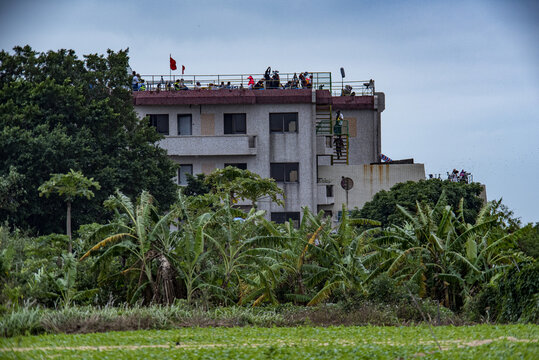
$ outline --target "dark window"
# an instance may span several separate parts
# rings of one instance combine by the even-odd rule
[[[246,134],[246,115],[244,112],[239,114],[224,114],[224,134]]]
[[[158,133],[165,135],[169,135],[169,115],[167,114],[150,114],[149,116],[148,114],[150,121],[150,125],[155,127]]]
[[[242,170],[247,170],[247,163],[226,163],[225,162],[224,167],[230,166],[235,167]]]
[[[180,167],[178,171],[178,184],[181,185],[187,185],[187,174],[193,175],[193,168],[192,164],[180,164]]]
[[[295,227],[299,226],[300,217],[300,213],[298,212],[272,212],[271,215],[271,221],[275,222],[276,223],[283,223],[287,221],[291,220]]]
[[[270,132],[298,132],[298,113],[270,113]]]
[[[299,182],[299,163],[270,163],[270,176],[278,182]]]
[[[326,185],[326,197],[333,197],[333,185]]]
[[[192,135],[192,115],[190,114],[178,114],[177,116],[178,128],[178,135]]]

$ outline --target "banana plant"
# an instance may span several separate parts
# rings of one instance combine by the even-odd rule
[[[430,296],[435,299],[441,300],[446,307],[457,308],[486,281],[505,266],[509,266],[514,255],[503,254],[498,251],[501,244],[505,244],[518,234],[511,234],[497,238],[492,238],[490,230],[497,221],[490,213],[489,203],[481,210],[474,225],[464,222],[462,199],[456,215],[451,207],[445,204],[445,194],[443,194],[433,208],[417,203],[417,214],[412,214],[402,207],[397,206],[408,221],[404,225],[391,228],[381,237],[376,239],[381,253],[385,254],[387,260],[382,263],[387,274],[402,281],[417,283],[420,296]]]
[[[233,207],[228,196],[224,200],[223,205],[212,217],[212,225],[208,229],[206,237],[211,245],[211,249],[216,253],[219,260],[218,268],[221,275],[220,287],[228,293],[228,298],[237,300],[241,295],[240,284],[250,277],[261,262],[274,260],[269,256],[274,252],[274,246],[281,241],[282,237],[269,235],[261,232],[258,227],[263,221],[264,211],[253,208],[247,213]]]
[[[162,302],[170,303],[174,300],[173,291],[173,278],[169,272],[171,268],[169,261],[166,255],[166,249],[163,245],[171,240],[169,223],[174,215],[171,211],[162,216],[158,213],[152,196],[146,191],[142,192],[136,205],[125,195],[118,191],[105,202],[105,206],[115,211],[115,220],[111,223],[103,226],[96,231],[94,235],[98,242],[81,257],[80,262],[99,251],[98,262],[108,259],[115,254],[128,257],[131,261],[122,272],[123,275],[138,274],[135,287],[130,290],[129,302],[134,302],[146,289],[147,293],[145,301],[161,303]],[[157,268],[157,274],[154,275],[154,268]]]
[[[210,283],[204,281],[204,275],[212,269],[204,269],[204,261],[210,254],[206,249],[207,232],[206,229],[211,222],[212,218],[212,213],[203,213],[197,217],[193,216],[185,196],[179,192],[179,197],[176,203],[176,214],[178,221],[175,225],[179,228],[174,234],[174,247],[167,253],[170,255],[171,261],[176,271],[183,280],[186,288],[186,294],[187,302],[191,304],[195,293],[204,288],[211,288],[219,292],[223,290],[218,287]]]

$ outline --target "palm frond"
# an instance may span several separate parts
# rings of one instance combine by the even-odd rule
[[[324,286],[324,288],[319,291],[308,303],[307,306],[314,306],[327,299],[337,287],[344,284],[344,282],[340,280],[338,280],[330,283]]]
[[[415,251],[421,251],[424,249],[420,247],[412,247],[402,252],[392,263],[388,269],[387,272],[389,276],[393,275],[405,261],[407,256],[411,253]]]
[[[124,237],[131,237],[136,239],[137,238],[128,233],[119,233],[121,234],[116,234],[108,237],[101,241],[97,244],[94,246],[79,259],[79,261],[81,261],[88,257],[92,252],[97,250],[108,245],[109,244]]]

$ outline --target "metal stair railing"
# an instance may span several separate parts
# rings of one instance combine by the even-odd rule
[[[316,131],[317,135],[331,135],[333,132],[332,126],[333,128],[332,115],[331,117],[332,110],[331,105],[317,105],[316,108]]]
[[[333,144],[336,144],[339,138],[342,142],[340,154],[336,145],[333,148],[333,153],[331,157],[331,165],[338,164],[344,164],[349,165],[349,124],[348,120],[343,120],[340,133],[335,133],[333,130]]]

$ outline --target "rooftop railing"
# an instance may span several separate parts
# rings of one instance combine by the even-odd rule
[[[264,79],[264,74],[232,74],[210,75],[180,75],[176,74],[168,75],[158,75],[146,74],[139,77],[144,80],[145,91],[159,91],[175,90],[174,83],[178,80],[183,79],[183,84],[190,90],[199,88],[204,89],[216,90],[220,88],[233,89],[248,88],[251,75],[255,84]],[[303,87],[300,80],[294,86],[294,75],[300,76],[298,73],[279,73],[279,86],[264,80],[262,89],[276,88],[281,89],[293,89],[310,88],[320,90],[329,90],[333,96],[350,95],[365,96],[374,95],[374,81],[370,80],[364,81],[333,82],[331,72],[309,72],[308,77],[312,76],[312,85]]]
[[[247,88],[250,80],[248,76],[252,76],[255,84],[259,81],[264,79],[264,74],[232,74],[210,75],[173,75],[141,75],[141,78],[145,80],[146,90],[157,90],[158,85],[161,90],[166,90],[167,83],[172,85],[176,80],[183,79],[183,83],[190,89],[194,89],[197,83],[200,83],[200,87],[204,89],[209,89],[218,88],[220,85],[234,89]],[[331,72],[309,72],[308,76],[312,76],[312,84],[310,88],[331,90]],[[285,87],[288,82],[292,83],[294,77],[294,73],[279,73],[279,88]],[[264,88],[268,88],[273,87],[264,80]],[[301,83],[297,86],[301,89]]]

